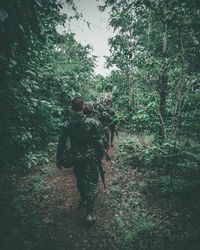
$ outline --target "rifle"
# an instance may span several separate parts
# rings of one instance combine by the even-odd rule
[[[119,139],[118,129],[117,126],[115,132],[118,139]]]
[[[110,157],[104,149],[104,154],[106,158],[106,160],[110,162],[111,166],[112,165],[112,161],[111,161]]]
[[[100,163],[99,166],[99,170],[102,181],[104,187],[106,190],[105,177],[105,171],[102,165]]]
[[[106,190],[105,177],[105,171],[102,165],[100,163],[99,166],[99,170],[103,185]],[[105,150],[103,152],[106,157],[106,161],[107,159],[111,164],[112,166],[112,162],[109,156]]]

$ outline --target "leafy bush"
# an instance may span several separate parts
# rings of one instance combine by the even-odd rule
[[[138,138],[134,138],[129,140],[124,141],[120,146],[120,151],[119,160],[118,164],[120,168],[125,170],[131,168],[140,170],[144,169],[154,171],[157,176],[156,179],[148,183],[147,182],[147,187],[143,187],[143,189],[150,187],[159,187],[160,193],[169,193],[174,192],[178,194],[187,192],[193,190],[195,186],[198,187],[198,182],[200,179],[200,163],[200,155],[198,147],[189,147],[182,142],[173,140],[167,140],[162,144],[160,144],[153,142],[149,144],[144,144],[145,141],[141,142]]]
[[[24,0],[11,1],[4,1],[0,9],[1,15],[3,15],[1,22],[0,33],[4,39],[1,41],[2,49],[0,53],[0,62],[2,66],[0,69],[3,82],[0,87],[0,100],[1,104],[0,121],[1,119],[0,130],[1,140],[0,153],[1,171],[19,170],[30,168],[30,164],[36,165],[36,158],[39,150],[46,151],[50,142],[56,141],[62,122],[69,116],[71,99],[76,95],[81,93],[82,96],[90,96],[89,86],[93,84],[93,70],[95,63],[95,59],[91,54],[91,48],[88,46],[83,46],[75,40],[74,34],[70,33],[63,35],[58,34],[55,27],[59,24],[61,25],[69,18],[61,13],[62,4],[57,1],[50,0],[47,5],[46,0],[33,1],[30,3]],[[75,10],[72,0],[66,1]]]

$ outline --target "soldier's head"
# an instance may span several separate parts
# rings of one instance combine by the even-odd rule
[[[84,107],[84,102],[82,98],[80,97],[75,97],[72,101],[72,109],[77,112],[83,111]]]
[[[84,109],[84,113],[87,115],[91,114],[94,110],[94,107],[92,102],[86,102],[85,105]]]
[[[109,106],[112,106],[112,99],[110,98],[108,99],[106,99],[105,104]]]

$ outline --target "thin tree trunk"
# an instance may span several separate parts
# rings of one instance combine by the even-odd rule
[[[165,18],[166,8],[166,6],[164,2],[163,11],[163,28],[162,45],[162,49],[163,65],[160,73],[159,82],[159,86],[160,104],[159,108],[160,118],[160,129],[159,133],[161,141],[163,141],[165,138],[166,137],[165,133],[165,129],[166,111],[166,105],[167,87],[167,74],[166,65],[167,47],[167,26]]]

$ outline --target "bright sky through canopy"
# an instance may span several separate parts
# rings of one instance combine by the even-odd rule
[[[107,75],[111,71],[105,68],[105,64],[106,60],[103,56],[108,56],[109,54],[108,38],[113,36],[113,32],[111,28],[109,28],[108,22],[109,16],[108,11],[104,11],[103,13],[99,12],[98,7],[98,2],[95,0],[73,0],[77,8],[78,12],[82,13],[83,17],[78,19],[79,20],[73,19],[70,24],[66,24],[64,28],[60,27],[57,29],[61,32],[71,30],[75,34],[75,38],[84,45],[90,44],[93,49],[93,54],[97,56],[97,60],[95,72],[97,74]],[[66,14],[69,10],[66,6],[62,12]],[[89,24],[88,26],[87,21]]]

